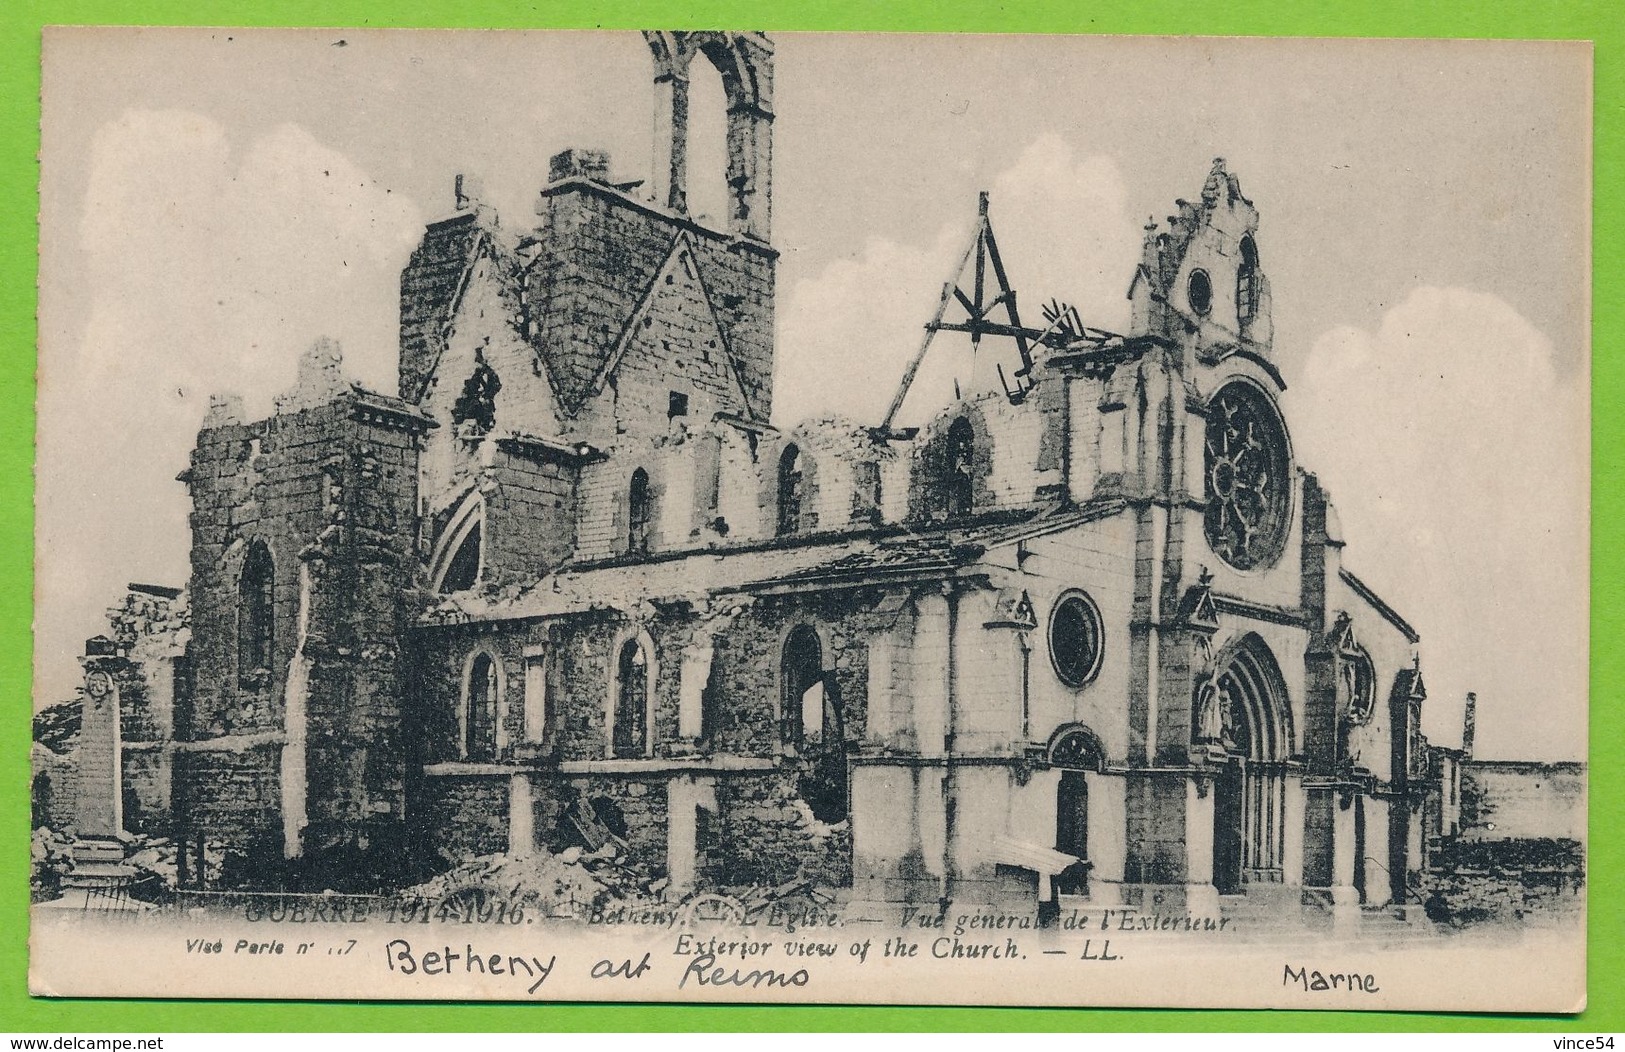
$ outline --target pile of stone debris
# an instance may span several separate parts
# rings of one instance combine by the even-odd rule
[[[556,853],[540,848],[531,853],[518,855],[490,855],[473,857],[428,881],[399,892],[399,898],[450,903],[465,901],[482,910],[489,903],[506,902],[509,909],[521,905],[547,916],[586,916],[610,903],[624,905],[660,902],[669,880],[630,860],[621,844],[611,839],[592,852],[576,844]]]

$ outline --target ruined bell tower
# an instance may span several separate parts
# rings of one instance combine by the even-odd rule
[[[720,74],[727,101],[727,184],[729,191],[728,232],[763,242],[770,241],[771,199],[772,45],[763,33],[662,31],[644,33],[654,59],[655,84],[653,186],[655,201],[677,213],[688,215],[688,140],[690,71],[696,58],[710,62]]]

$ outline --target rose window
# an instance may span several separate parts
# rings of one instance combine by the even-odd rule
[[[1290,510],[1289,459],[1285,427],[1273,404],[1251,385],[1238,382],[1223,387],[1209,404],[1205,447],[1205,534],[1212,549],[1230,565],[1242,570],[1272,565],[1282,552]]]

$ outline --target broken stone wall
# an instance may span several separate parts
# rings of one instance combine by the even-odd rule
[[[280,744],[266,741],[239,740],[210,743],[208,747],[184,746],[174,756],[174,808],[177,820],[186,822],[188,839],[218,845],[239,879],[252,878],[251,869],[270,857],[281,858],[281,805]]]
[[[640,625],[650,641],[653,706],[651,758],[612,760],[608,757],[609,723],[617,648],[634,630],[633,622],[611,611],[590,612],[546,623],[520,622],[494,626],[451,626],[421,630],[411,739],[420,743],[417,763],[448,765],[425,778],[418,825],[468,843],[489,844],[493,822],[507,829],[507,779],[490,772],[457,777],[459,711],[469,659],[477,652],[491,653],[500,665],[504,738],[508,744],[496,761],[540,768],[533,796],[538,839],[547,844],[577,793],[610,801],[627,829],[629,859],[653,872],[667,866],[668,778],[676,774],[715,776],[721,845],[708,851],[705,862],[733,883],[782,882],[800,873],[845,883],[851,875],[846,835],[814,820],[798,789],[811,761],[785,752],[778,702],[783,639],[797,623],[819,628],[823,661],[841,698],[844,737],[837,750],[861,741],[867,718],[869,638],[895,615],[879,610],[881,594],[871,593],[767,598],[728,614],[725,631],[695,611],[676,605]],[[702,639],[713,649],[708,680],[719,694],[715,722],[703,740],[682,733],[682,680],[686,653]],[[545,645],[549,721],[544,744],[524,742],[525,655]],[[697,768],[687,767],[688,757],[722,756],[714,773],[703,759]],[[602,771],[546,773],[560,765],[600,766]]]
[[[1585,842],[1587,829],[1586,798],[1586,769],[1584,764],[1465,760],[1461,767],[1461,815],[1463,840],[1505,840],[1559,838]]]
[[[422,850],[436,857],[443,865],[452,865],[472,857],[502,853],[508,850],[509,804],[509,781],[505,776],[434,776],[424,778],[414,798],[411,825],[414,840]]]
[[[913,444],[914,458],[909,486],[908,516],[915,519],[945,518],[951,469],[948,433],[954,422],[962,417],[970,422],[974,434],[971,465],[972,504],[975,511],[1026,508],[1061,495],[1060,437],[1062,418],[1059,403],[1046,395],[1013,406],[1002,393],[992,393],[954,405],[924,427]]]
[[[1564,837],[1477,842],[1466,840],[1446,841],[1436,849],[1423,876],[1420,891],[1430,917],[1443,922],[1466,923],[1488,920],[1518,920],[1544,915],[1577,914],[1584,910],[1586,875],[1584,846],[1578,841]]]
[[[722,832],[700,875],[718,885],[779,885],[795,880],[807,880],[824,887],[843,887],[851,885],[852,873],[850,823],[833,826],[818,822],[797,793],[795,773],[787,769],[770,776],[719,779],[716,794]]]
[[[357,395],[338,375],[337,347],[322,343],[301,365],[300,388],[279,401],[278,414],[253,424],[240,423],[221,405],[202,429],[187,478],[193,497],[193,704],[177,735],[182,741],[245,740],[276,742],[280,799],[271,810],[287,812],[282,850],[297,857],[307,844],[318,850],[367,840],[363,827],[400,821],[404,812],[404,763],[399,751],[400,646],[406,623],[406,596],[416,564],[417,436],[424,422],[391,400]],[[271,667],[262,675],[239,668],[239,586],[248,551],[263,543],[273,560]],[[238,764],[229,747],[198,754],[176,772],[178,801],[208,800],[213,781],[230,779]],[[191,834],[222,839],[238,851],[259,831],[260,810],[247,822],[236,809],[202,811],[186,820]]]
[[[484,503],[482,580],[491,583],[532,580],[571,556],[575,545],[577,466],[557,450],[524,441],[498,440],[481,487]]]
[[[123,825],[126,832],[157,836],[168,836],[170,832],[172,765],[169,751],[162,745],[133,746],[126,742],[122,754]]]

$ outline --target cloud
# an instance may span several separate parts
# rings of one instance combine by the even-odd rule
[[[935,311],[943,284],[974,234],[974,214],[949,215],[928,246],[874,238],[856,255],[837,261],[792,287],[781,309],[775,416],[787,424],[814,414],[841,412],[878,424],[923,334],[922,328]],[[1017,290],[1024,324],[1042,326],[1040,308],[1052,297],[1075,304],[1088,324],[1120,330],[1127,322],[1126,287],[1139,250],[1139,232],[1126,209],[1126,185],[1114,161],[1104,156],[1081,156],[1059,135],[1045,134],[1033,142],[990,185],[990,218],[1010,281]],[[939,335],[906,403],[903,423],[918,422],[951,399],[956,376],[966,392],[997,384],[990,362],[1014,358],[1013,349],[986,342],[973,368],[966,339],[947,333]]]
[[[1575,755],[1585,719],[1589,457],[1585,384],[1555,374],[1553,345],[1512,307],[1494,295],[1458,288],[1420,287],[1386,313],[1375,332],[1345,327],[1325,333],[1314,345],[1290,402],[1305,410],[1291,414],[1299,459],[1331,489],[1348,542],[1346,562],[1411,619],[1423,636],[1424,669],[1430,692],[1430,732],[1454,743],[1464,692],[1479,692],[1481,752],[1502,755]]]
[[[42,348],[39,371],[38,526],[39,559],[37,609],[42,687],[51,698],[73,689],[73,657],[86,635],[103,630],[97,614],[131,578],[182,584],[187,571],[186,492],[173,478],[182,467],[212,392],[243,393],[251,412],[266,412],[274,395],[291,384],[298,351],[322,334],[341,339],[354,377],[392,394],[395,367],[398,271],[422,226],[415,204],[380,187],[346,158],[294,123],[276,126],[237,149],[219,124],[189,111],[130,110],[98,129],[90,150],[85,194],[74,228],[46,230],[47,244],[77,254],[74,283],[42,283]]]

